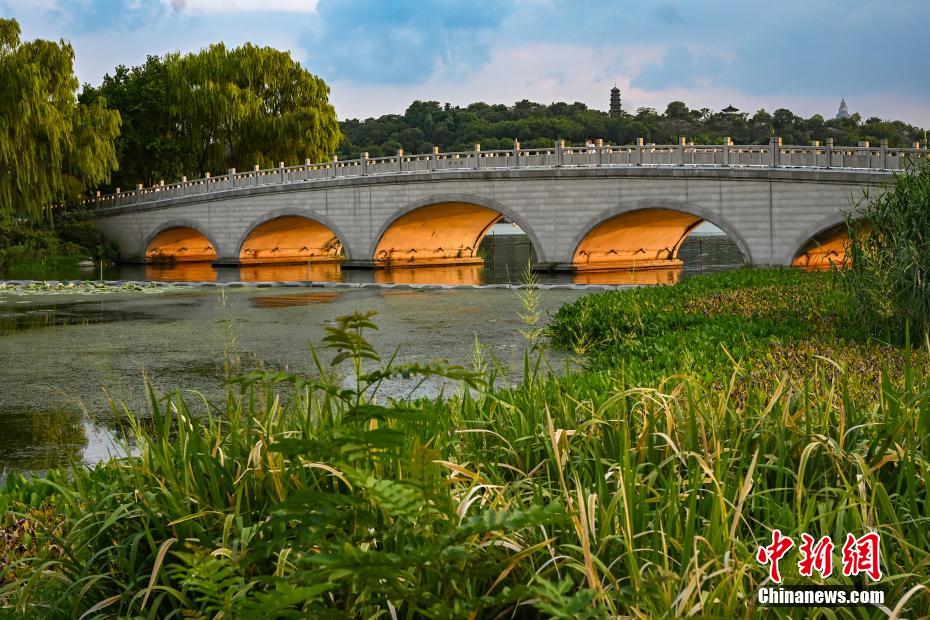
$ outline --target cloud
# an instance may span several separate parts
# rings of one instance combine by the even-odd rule
[[[191,12],[211,13],[222,12],[280,12],[313,13],[316,9],[317,0],[256,0],[168,0],[170,4],[175,10]]]
[[[307,50],[309,63],[315,70],[328,79],[347,79],[357,83],[388,84],[413,84],[422,83],[438,72],[455,80],[465,73],[481,66],[489,59],[493,41],[491,37],[512,7],[510,3],[491,0],[473,0],[470,4],[452,0],[434,0],[427,4],[412,2],[372,2],[364,0],[322,0],[318,3],[315,23],[301,36],[301,46]]]
[[[712,52],[710,53],[699,51],[694,52],[683,46],[677,45],[667,49],[661,61],[650,64],[637,74],[632,81],[632,85],[646,89],[657,90],[678,87],[710,86],[715,78],[719,77],[725,62],[721,57]]]
[[[141,63],[147,54],[195,50],[221,40],[232,46],[247,41],[291,50],[295,57],[330,83],[340,115],[376,115],[403,108],[415,97],[464,103],[480,99],[506,103],[525,98],[547,101],[557,99],[580,100],[604,109],[607,88],[618,82],[628,107],[664,107],[670,99],[682,99],[691,107],[734,105],[743,109],[787,107],[800,114],[834,114],[841,94],[860,113],[930,125],[930,81],[930,40],[924,31],[930,20],[930,0],[783,0],[765,3],[740,0],[588,0],[585,4],[568,0],[430,0],[191,0],[0,0],[0,13],[20,18],[25,37],[67,38],[74,44],[80,79],[94,83],[117,64]]]
[[[159,20],[160,15],[164,14],[168,8],[160,2],[146,2],[142,0],[74,0],[63,2],[59,0],[48,11],[49,18],[60,24],[63,29],[73,32],[96,32],[117,29],[134,30],[143,28]]]

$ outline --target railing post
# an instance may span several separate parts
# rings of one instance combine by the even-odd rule
[[[563,154],[564,140],[556,140],[555,143],[556,163],[556,167],[562,166],[564,152]]]
[[[679,159],[678,165],[681,166],[685,165],[684,151],[686,143],[686,136],[680,136],[679,139],[678,149]]]
[[[227,185],[229,189],[235,188],[235,182],[236,168],[228,168],[227,179],[228,180]]]
[[[181,196],[187,196],[189,193],[188,188],[189,190],[189,186],[187,183],[187,177],[182,175],[181,180]]]
[[[367,172],[369,152],[362,152],[360,155],[360,176],[366,176],[368,172]]]
[[[596,142],[596,148],[595,146],[597,157],[597,166],[603,166],[603,139],[598,138]]]
[[[283,161],[279,162],[279,180],[283,185],[285,178],[285,164]]]
[[[521,146],[519,140],[514,140],[514,167],[520,168],[520,154]]]
[[[731,137],[725,137],[723,148],[722,167],[729,167],[730,163],[730,149],[733,143]]]
[[[887,159],[888,139],[884,138],[880,140],[880,166],[882,170],[887,170]]]
[[[644,138],[636,138],[636,149],[638,154],[637,159],[636,166],[642,166],[644,162]]]
[[[826,138],[826,150],[827,162],[826,168],[831,169],[833,166],[833,154],[834,138]]]
[[[777,137],[772,137],[770,141],[770,167],[775,168],[779,166],[780,161],[779,154],[780,154],[781,138]]]
[[[338,155],[333,154],[332,159],[332,175],[331,173],[332,178],[336,178],[337,174]]]
[[[403,148],[397,150],[397,159],[396,172],[403,172],[403,160],[404,152]]]
[[[481,153],[481,147],[480,143],[476,143],[474,148],[474,152],[475,162],[474,169],[480,169]]]
[[[428,171],[435,171],[437,167],[437,163],[439,151],[439,146],[433,146],[428,162]]]

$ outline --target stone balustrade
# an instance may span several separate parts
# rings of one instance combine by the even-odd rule
[[[567,167],[652,167],[661,166],[805,169],[832,169],[891,173],[907,169],[930,157],[930,150],[916,142],[909,148],[888,147],[885,140],[876,148],[865,141],[854,147],[833,145],[833,139],[807,146],[783,145],[778,137],[763,145],[735,145],[728,137],[722,145],[696,145],[681,138],[677,145],[646,144],[642,138],[632,145],[605,145],[599,140],[595,146],[566,146],[561,140],[549,148],[524,148],[516,141],[513,149],[483,151],[478,143],[473,150],[444,153],[434,148],[432,153],[408,155],[401,150],[394,156],[370,158],[363,152],[361,158],[341,161],[335,158],[328,162],[286,166],[282,161],[277,168],[258,169],[242,172],[231,169],[224,175],[191,180],[184,178],[179,182],[148,187],[139,186],[131,191],[121,191],[88,199],[84,204],[104,208],[137,205],[172,199],[261,186],[310,182],[337,178],[352,177],[492,169],[533,169]]]

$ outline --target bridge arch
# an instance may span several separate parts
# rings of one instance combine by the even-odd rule
[[[833,213],[823,218],[806,229],[795,239],[791,246],[790,255],[783,257],[783,264],[802,267],[828,267],[831,262],[838,264],[842,262],[845,257],[849,235],[845,225],[847,215],[843,213]]]
[[[236,252],[241,262],[305,262],[317,255],[323,254],[328,244],[334,239],[339,245],[339,249],[346,258],[350,259],[354,256],[349,240],[334,222],[325,216],[310,210],[293,208],[284,208],[267,212],[256,218],[245,228],[236,245]],[[267,252],[269,243],[301,243],[291,248],[293,256],[274,257]],[[329,256],[319,256],[320,260],[332,261],[338,258],[338,254],[331,252]],[[250,241],[255,243],[255,249],[247,246]]]
[[[434,228],[432,234],[437,236],[437,243],[459,242],[459,248],[467,243],[473,257],[482,239],[493,224],[505,217],[520,227],[529,239],[537,262],[546,263],[545,250],[534,230],[521,215],[495,200],[468,194],[440,194],[412,202],[397,210],[388,217],[374,238],[369,255],[375,262],[384,264],[384,253],[397,243],[402,243],[407,239],[419,239],[424,231],[434,225],[459,222],[459,230],[445,230],[441,239]],[[401,259],[401,264],[408,261]],[[449,262],[455,261],[450,257]]]
[[[184,262],[210,262],[223,255],[215,239],[206,226],[193,220],[177,218],[160,223],[147,237],[143,247],[144,257],[147,262],[161,258],[169,260]],[[188,244],[198,248],[198,252],[188,254],[186,251],[180,254],[177,250],[187,248]],[[198,245],[207,242],[202,246]]]
[[[693,203],[683,201],[650,199],[623,203],[613,206],[600,212],[588,221],[575,237],[569,247],[570,254],[565,257],[565,263],[577,265],[578,253],[586,250],[582,245],[600,230],[607,235],[613,232],[621,232],[626,225],[633,226],[651,222],[659,226],[652,231],[661,240],[660,247],[672,249],[672,256],[676,256],[678,249],[686,236],[702,222],[706,221],[718,227],[734,242],[748,264],[753,264],[753,257],[748,244],[740,232],[722,216]]]

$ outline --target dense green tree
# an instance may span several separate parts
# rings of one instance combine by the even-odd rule
[[[170,114],[168,96],[168,74],[165,62],[159,56],[149,56],[144,65],[131,68],[119,64],[112,75],[107,74],[99,87],[85,86],[80,98],[81,102],[89,102],[103,96],[109,107],[118,110],[122,119],[121,133],[117,145],[120,169],[112,179],[112,185],[128,188],[138,183],[152,185],[163,179],[178,179],[189,169],[188,154],[182,149]]]
[[[668,104],[664,115],[669,118],[684,120],[689,118],[689,109],[685,103],[680,101],[673,101]]]
[[[280,160],[292,164],[308,158],[314,161],[326,160],[335,150],[340,140],[340,131],[333,106],[329,102],[329,88],[325,83],[292,59],[289,53],[249,44],[230,50],[220,42],[193,54],[169,56],[166,60],[169,88],[169,110],[183,148],[187,149],[197,173],[212,171],[223,173],[229,167],[275,166]]]
[[[32,221],[49,221],[52,206],[79,201],[86,189],[107,181],[117,164],[114,140],[119,132],[119,113],[107,109],[102,97],[86,105],[77,102],[78,83],[73,70],[73,49],[68,43],[39,40],[21,42],[19,24],[14,20],[0,19],[0,220],[23,218]]]

